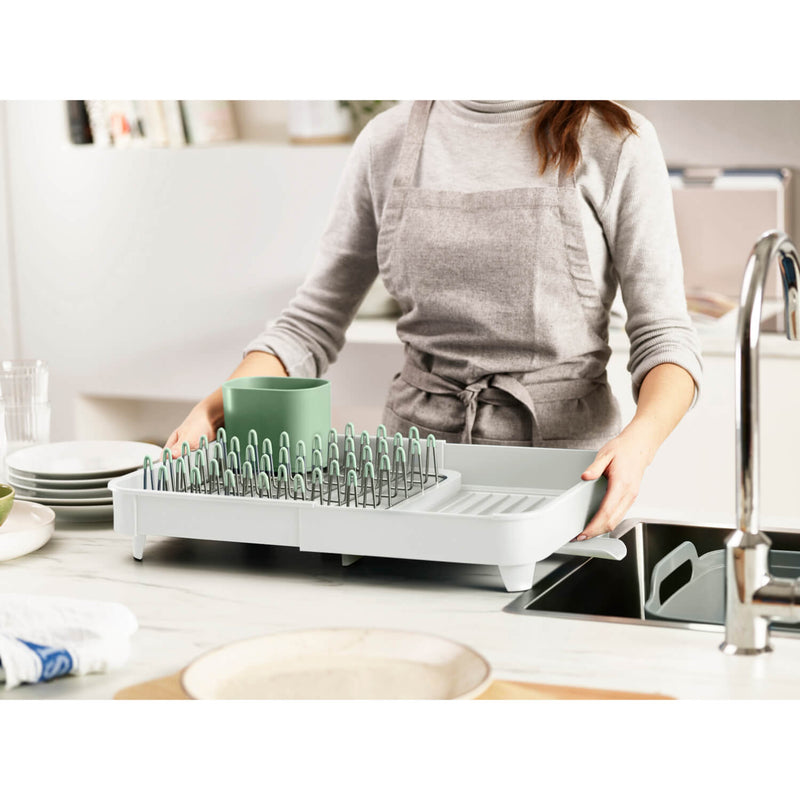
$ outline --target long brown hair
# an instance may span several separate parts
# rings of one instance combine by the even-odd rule
[[[628,112],[622,107],[610,101],[545,101],[534,119],[533,132],[534,141],[540,156],[540,173],[544,173],[550,165],[565,167],[567,174],[573,173],[579,164],[581,157],[579,134],[591,110],[596,111],[603,121],[617,134],[636,133],[636,129]]]

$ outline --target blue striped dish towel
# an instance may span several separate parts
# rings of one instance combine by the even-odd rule
[[[126,662],[130,652],[130,638],[138,627],[136,618],[126,606],[113,602],[91,601],[64,597],[0,593],[0,681],[4,680],[7,691],[21,684],[43,682],[67,674],[79,675],[110,670]]]

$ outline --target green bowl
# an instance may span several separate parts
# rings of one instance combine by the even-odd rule
[[[271,440],[274,453],[278,454],[282,432],[289,433],[292,463],[294,463],[297,441],[304,441],[309,459],[311,455],[314,434],[319,434],[323,443],[327,443],[327,436],[331,426],[331,394],[329,381],[320,379],[281,377],[245,377],[228,380],[222,386],[225,426],[227,437],[237,436],[242,444],[248,442],[248,434],[251,429],[256,430],[260,443],[267,437]],[[323,446],[323,465],[327,454]]]
[[[4,523],[9,515],[13,506],[15,494],[14,488],[5,484],[0,484],[0,526]]]

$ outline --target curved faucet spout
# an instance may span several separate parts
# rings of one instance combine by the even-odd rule
[[[795,246],[787,234],[779,231],[768,231],[756,242],[747,264],[741,293],[735,358],[736,378],[738,389],[736,409],[737,453],[736,473],[737,491],[737,523],[739,530],[756,535],[759,529],[759,478],[760,474],[758,408],[759,363],[759,340],[764,286],[770,265],[777,256],[782,279],[785,304],[785,324],[787,339],[800,340],[800,257]]]
[[[800,339],[800,295],[798,285],[800,259],[794,245],[785,233],[770,230],[760,238],[753,249],[746,268],[740,301],[735,362],[738,391],[736,402],[736,432],[737,528],[726,541],[726,637],[720,648],[727,654],[758,654],[770,651],[769,621],[778,618],[800,621],[800,580],[794,582],[772,576],[769,570],[770,541],[759,529],[759,359],[759,340],[764,286],[770,264],[777,257],[783,282],[787,338],[794,340]]]

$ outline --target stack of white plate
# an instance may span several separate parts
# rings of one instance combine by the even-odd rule
[[[149,455],[155,461],[160,458],[162,451],[159,447],[139,442],[117,441],[68,441],[29,447],[14,452],[7,457],[8,483],[14,487],[17,500],[30,501],[48,506],[54,510],[58,518],[77,521],[96,520],[109,520],[113,518],[112,496],[108,486],[109,479],[128,473],[141,467],[145,456]]]

